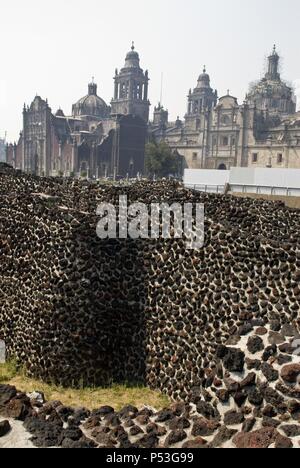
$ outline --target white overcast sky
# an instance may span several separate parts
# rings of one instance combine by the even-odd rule
[[[133,40],[140,55],[142,68],[149,69],[150,81],[150,98],[153,105],[158,102],[160,95],[161,72],[164,74],[163,105],[169,109],[171,118],[183,117],[186,110],[186,98],[189,88],[194,87],[205,63],[211,76],[211,83],[221,97],[228,90],[242,102],[250,82],[261,77],[264,70],[264,60],[275,42],[282,57],[282,77],[300,87],[300,57],[299,50],[300,0],[110,0],[104,0],[1,0],[0,10],[1,14],[0,39],[0,137],[7,131],[9,140],[16,138],[22,125],[22,109],[24,102],[29,104],[37,93],[48,100],[53,112],[60,106],[66,114],[70,114],[72,104],[86,94],[88,83],[94,75],[98,85],[98,93],[109,104],[113,94],[113,79],[115,68],[121,68]]]

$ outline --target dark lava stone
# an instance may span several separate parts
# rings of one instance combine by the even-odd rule
[[[141,438],[136,444],[138,448],[152,449],[157,448],[159,440],[156,434],[157,433],[152,432],[152,433],[146,435]]]
[[[256,406],[261,406],[263,402],[263,396],[259,390],[257,388],[253,387],[246,390],[248,395],[248,402]]]
[[[247,358],[246,361],[247,366],[248,370],[254,370],[252,369],[259,370],[260,370],[261,366],[261,361],[259,360],[252,360]]]
[[[235,402],[240,409],[247,399],[247,394],[244,392],[236,392],[233,396]]]
[[[272,405],[268,404],[268,406],[267,404],[263,410],[262,409],[262,414],[265,416],[272,418],[276,416],[278,414],[276,410]]]
[[[253,331],[253,326],[249,323],[247,324],[241,325],[238,330],[237,335],[242,336],[244,336],[248,334],[252,331]]]
[[[60,418],[65,422],[67,422],[69,417],[73,415],[75,411],[73,408],[65,406],[61,406],[57,408],[56,407],[56,411]]]
[[[265,416],[263,419],[262,424],[263,427],[272,427],[276,428],[280,426],[281,422],[269,417]]]
[[[17,395],[17,391],[15,387],[8,385],[0,385],[0,407],[5,405]]]
[[[61,436],[61,441],[62,443],[63,439],[69,439],[75,441],[76,441],[80,440],[83,436],[83,435],[82,431],[78,428],[67,428],[63,430]]]
[[[137,436],[139,434],[145,433],[144,432],[141,428],[137,426],[134,426],[130,428],[130,432],[129,430],[131,436]]]
[[[238,425],[244,422],[245,418],[244,419],[244,414],[236,412],[237,411],[230,411],[226,413],[225,412],[224,420],[224,424],[227,426]]]
[[[267,362],[269,359],[277,354],[277,347],[276,345],[272,345],[272,346],[267,347],[264,352],[262,358],[263,361]]]
[[[124,407],[119,411],[119,417],[123,418],[127,418],[129,417],[134,418],[138,413],[138,409],[135,407],[131,405],[128,405]]]
[[[254,418],[249,418],[251,419],[246,419],[243,424],[242,428],[242,432],[249,433],[247,432],[251,432],[254,427],[256,423],[256,419]]]
[[[204,402],[200,401],[202,402],[198,402],[196,407],[199,414],[200,414],[204,417],[209,420],[214,419],[212,420],[216,419],[218,420],[221,418],[220,414],[217,409],[212,406],[211,404]]]
[[[275,448],[278,449],[289,449],[294,447],[293,442],[287,437],[285,437],[280,434],[276,437],[275,446]]]
[[[194,437],[198,437],[200,436],[205,437],[213,435],[220,425],[218,422],[214,421],[210,421],[204,418],[200,418],[195,420],[193,425],[192,432],[192,436]]]
[[[277,359],[277,361],[280,366],[291,363],[292,361],[292,357],[287,355],[280,354]]]
[[[187,435],[185,431],[181,430],[177,430],[171,432],[166,439],[164,446],[167,448],[180,442],[181,442],[187,438]]]
[[[285,343],[279,346],[279,348],[280,352],[285,354],[292,355],[295,353],[295,348],[291,345],[293,344],[287,343]]]
[[[283,427],[282,425],[280,429],[288,436],[286,437],[299,437],[300,435],[300,425],[284,425]]]
[[[264,392],[264,397],[266,401],[266,402],[276,407],[285,401],[284,400],[284,399],[277,391],[270,387],[268,387]]]
[[[171,410],[167,409],[164,409],[162,410],[156,414],[156,419],[154,420],[158,423],[160,423],[168,421],[174,418],[175,418],[175,416],[173,412]]]
[[[274,320],[270,321],[270,329],[275,332],[279,332],[281,329],[281,322],[278,320]]]
[[[169,423],[169,429],[173,431],[177,430],[181,430],[190,428],[191,424],[187,418],[181,417],[183,418],[176,418],[172,419]]]
[[[255,354],[259,352],[264,350],[264,343],[262,339],[259,336],[255,335],[257,336],[253,336],[249,337],[247,344],[247,348],[248,350],[251,354]]]
[[[24,425],[25,429],[33,435],[31,439],[34,445],[41,448],[58,447],[62,440],[63,428],[59,425],[33,417],[30,417],[25,420]]]
[[[218,398],[221,402],[226,403],[229,401],[230,395],[229,391],[225,389],[221,389],[216,392],[216,394]]]
[[[233,436],[238,432],[237,430],[229,429],[225,426],[223,426],[219,431],[213,440],[210,445],[211,448],[216,448],[220,447],[226,442],[232,439]]]
[[[112,413],[114,413],[114,409],[112,407],[108,406],[104,406],[100,408],[92,411],[92,416],[100,416],[102,417]]]
[[[256,381],[256,375],[253,371],[252,373],[250,373],[244,378],[240,384],[240,387],[243,388],[250,386],[251,386],[255,385]]]
[[[6,435],[10,432],[11,428],[9,421],[5,420],[0,422],[0,437],[4,437]]]
[[[262,372],[265,377],[269,382],[273,382],[279,379],[279,372],[276,370],[270,365],[266,363],[263,363],[261,367]]]
[[[97,447],[97,444],[93,441],[83,436],[80,440],[76,441],[69,439],[64,439],[62,443],[62,448],[69,449],[93,449]]]
[[[245,355],[240,349],[230,348],[226,348],[226,353],[224,357],[223,358],[223,362],[224,366],[228,371],[233,372],[243,372],[244,368],[245,359]]]

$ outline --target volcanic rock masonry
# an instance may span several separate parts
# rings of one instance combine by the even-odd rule
[[[190,192],[175,182],[139,183],[127,187],[105,186],[80,181],[39,178],[22,174],[2,165],[0,172],[0,302],[0,337],[5,341],[9,357],[13,357],[27,369],[28,375],[64,385],[105,385],[115,381],[142,382],[169,395],[172,399],[195,405],[200,418],[218,423],[211,430],[213,434],[223,422],[222,428],[235,424],[246,424],[250,433],[259,418],[260,427],[274,428],[268,439],[272,445],[277,426],[293,418],[299,429],[300,403],[300,343],[300,249],[300,211],[287,208],[283,203]],[[96,206],[103,201],[118,204],[119,195],[128,195],[128,202],[205,203],[205,247],[200,250],[186,250],[185,239],[155,240],[100,240],[96,235]],[[237,436],[236,442],[238,446],[256,443]]]

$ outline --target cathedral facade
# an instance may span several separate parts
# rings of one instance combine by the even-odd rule
[[[268,58],[268,68],[265,76],[251,87],[242,105],[229,92],[219,99],[218,92],[211,87],[211,80],[205,68],[199,77],[195,88],[188,91],[187,110],[184,120],[169,121],[168,112],[160,104],[154,108],[153,120],[149,123],[149,75],[140,66],[140,58],[133,45],[126,57],[124,66],[120,71],[116,70],[114,80],[114,96],[109,106],[98,94],[97,85],[93,80],[88,86],[88,93],[73,105],[71,115],[67,117],[60,108],[54,115],[48,103],[37,95],[30,106],[23,105],[23,128],[18,142],[7,146],[6,157],[8,163],[27,172],[49,176],[84,176],[92,178],[113,177],[134,177],[145,173],[145,145],[148,140],[166,141],[184,162],[181,168],[200,169],[229,169],[234,166],[249,167],[300,168],[300,113],[296,113],[296,99],[292,89],[281,78],[279,71],[280,58],[275,47]]]
[[[196,88],[189,90],[187,112],[183,122],[178,118],[176,122],[168,122],[168,112],[160,104],[154,110],[154,117],[150,127],[151,136],[157,141],[165,141],[176,151],[184,157],[186,167],[192,169],[229,169],[234,166],[249,167],[300,168],[300,113],[296,113],[296,98],[291,87],[282,81],[279,71],[279,58],[275,46],[268,60],[268,69],[263,79],[252,86],[243,104],[239,104],[237,98],[228,94],[218,99],[217,90],[211,89],[210,78],[205,69],[198,79]]]
[[[53,114],[48,102],[37,95],[29,107],[24,104],[23,115],[23,128],[18,142],[7,147],[7,162],[17,168],[29,173],[46,176],[69,176],[80,175],[92,178],[109,177],[135,177],[144,172],[145,145],[147,138],[150,103],[148,99],[148,72],[141,69],[139,56],[133,45],[125,60],[125,65],[120,71],[116,70],[115,77],[114,97],[109,107],[104,100],[98,96],[96,83],[92,81],[88,86],[88,94],[72,105],[72,115],[67,117],[61,109]]]

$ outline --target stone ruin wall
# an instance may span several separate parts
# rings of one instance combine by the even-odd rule
[[[279,331],[284,324],[292,325],[299,333],[300,273],[299,231],[300,216],[298,211],[285,208],[284,204],[194,193],[169,182],[153,184],[143,183],[127,188],[98,188],[82,183],[63,183],[56,180],[30,177],[9,172],[0,176],[0,222],[0,335],[5,341],[9,355],[24,365],[31,376],[65,385],[103,385],[115,381],[146,382],[151,388],[160,390],[177,400],[197,401],[200,393],[214,387],[217,379],[224,379],[224,366],[231,371],[243,372],[245,355],[242,350],[234,348],[243,334],[257,326],[270,325]],[[206,246],[200,252],[187,250],[183,240],[157,241],[101,241],[96,236],[97,218],[94,214],[99,201],[117,201],[119,193],[127,193],[130,201],[170,201],[175,202],[198,201],[206,204]],[[46,193],[57,198],[46,201],[32,193]]]

